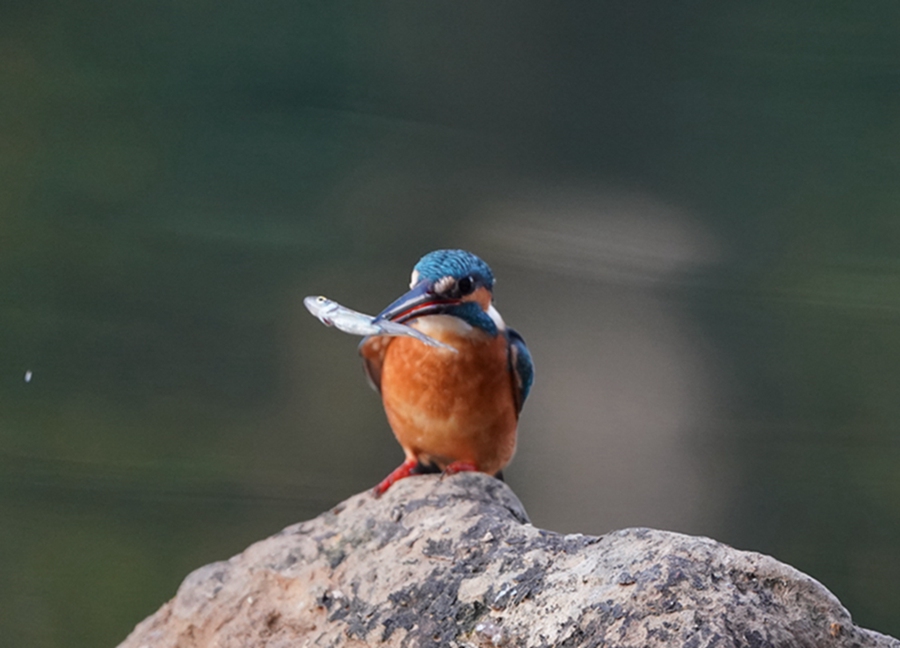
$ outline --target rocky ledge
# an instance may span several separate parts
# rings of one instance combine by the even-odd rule
[[[367,493],[357,495],[317,518],[287,528],[229,560],[204,566],[186,577],[175,598],[137,626],[121,646],[126,648],[161,647],[440,646],[567,646],[802,647],[839,646],[900,648],[900,640],[854,626],[845,607],[818,581],[770,557],[734,549],[709,539],[647,529],[626,529],[601,536],[563,535],[532,527],[520,502],[508,487],[489,476],[469,473],[446,478],[423,476],[400,481],[380,500]]]

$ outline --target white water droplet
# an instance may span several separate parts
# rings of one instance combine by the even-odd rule
[[[31,370],[27,370],[24,375],[24,379],[26,383],[30,383],[33,375]]]

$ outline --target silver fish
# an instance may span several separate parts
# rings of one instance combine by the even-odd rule
[[[322,296],[308,296],[304,298],[304,306],[326,326],[333,327],[346,333],[361,336],[377,335],[386,336],[407,336],[412,337],[430,346],[456,352],[456,349],[433,338],[409,326],[388,320],[383,320],[376,322],[374,317],[347,308],[334,301]]]

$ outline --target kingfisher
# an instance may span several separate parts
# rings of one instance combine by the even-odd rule
[[[519,414],[533,382],[533,362],[523,337],[507,326],[493,304],[494,276],[488,264],[471,252],[456,249],[432,251],[421,258],[412,271],[410,290],[384,309],[373,321],[386,320],[404,323],[453,348],[431,347],[411,337],[367,336],[358,348],[370,383],[380,394],[388,421],[405,454],[405,461],[374,488],[378,496],[387,491],[396,481],[418,473],[440,471],[447,475],[466,471],[480,471],[502,478],[502,470],[514,455]]]

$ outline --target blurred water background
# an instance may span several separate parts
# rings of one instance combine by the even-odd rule
[[[324,328],[301,308],[305,294],[325,294],[361,311],[376,312],[403,291],[418,256],[439,246],[471,248],[494,266],[498,309],[527,339],[537,366],[537,382],[522,417],[518,456],[505,474],[537,525],[564,532],[599,533],[636,524],[705,535],[788,562],[828,585],[863,625],[900,636],[900,9],[896,3],[597,2],[559,6],[536,2],[109,2],[45,0],[0,8],[0,645],[41,647],[113,645],[170,597],[186,574],[373,485],[403,458],[360,368],[353,338]]]

